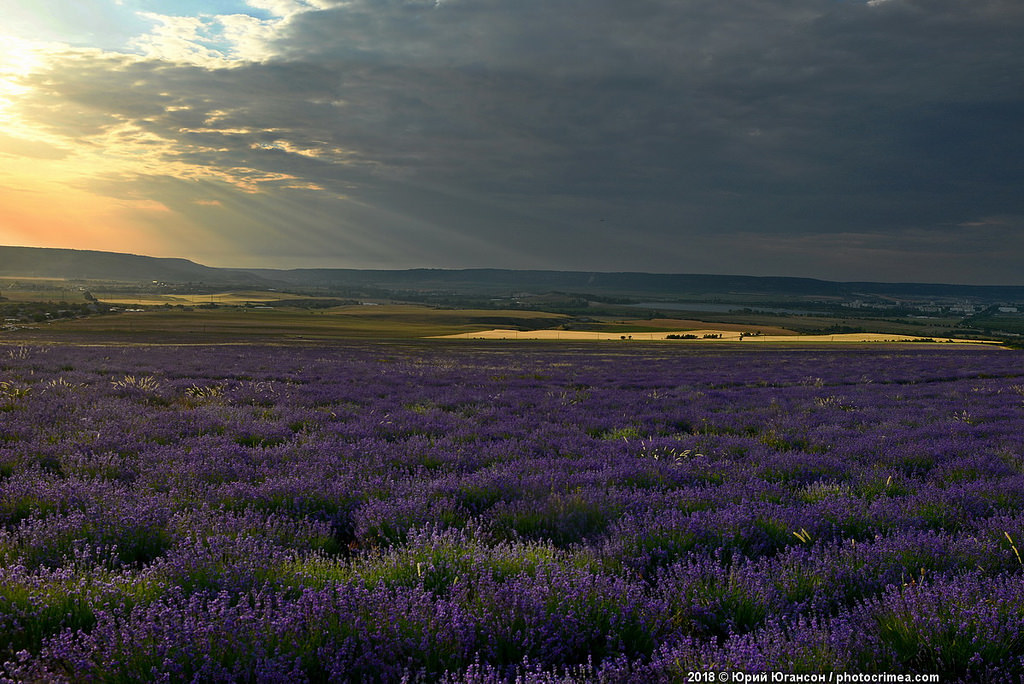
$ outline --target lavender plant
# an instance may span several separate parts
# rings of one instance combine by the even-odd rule
[[[0,355],[0,661],[11,681],[336,681],[609,682],[686,681],[687,672],[708,669],[942,673],[952,681],[1019,681],[1024,675],[1024,392],[1024,366],[1018,353],[986,349],[741,350],[649,347],[381,343],[327,347],[15,347]]]

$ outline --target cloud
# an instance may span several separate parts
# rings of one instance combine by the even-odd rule
[[[49,159],[56,160],[65,158],[70,154],[69,150],[35,140],[29,140],[0,133],[0,155],[7,155],[17,157],[24,157],[40,159]]]
[[[154,24],[150,31],[130,41],[129,47],[147,58],[182,64],[196,65],[209,68],[225,68],[239,63],[264,61],[274,55],[267,45],[274,39],[285,19],[263,19],[246,14],[187,16],[162,15],[150,12],[138,12],[139,16]]]
[[[155,28],[148,33],[132,41],[130,47],[137,49],[147,58],[183,63],[218,66],[225,60],[224,53],[215,47],[218,36],[211,35],[209,29],[210,22],[199,17],[168,16],[149,12],[139,12],[141,17],[156,24]]]
[[[325,9],[330,7],[332,3],[327,0],[246,0],[246,4],[251,7],[267,11],[277,17],[288,17],[308,11]]]
[[[22,79],[31,92],[19,97],[19,111],[56,145],[109,160],[93,191],[148,196],[201,222],[230,206],[263,232],[258,240],[244,240],[241,217],[230,239],[277,254],[273,240],[287,234],[296,258],[347,258],[346,265],[386,264],[389,252],[395,265],[545,265],[581,268],[717,271],[712,261],[748,270],[757,264],[750,243],[788,272],[811,271],[824,249],[855,251],[867,266],[872,258],[855,236],[893,237],[892,246],[905,259],[927,253],[931,235],[966,240],[941,228],[984,216],[1023,216],[1024,136],[1021,132],[1024,6],[1008,0],[889,0],[882,2],[643,0],[627,3],[609,0],[366,0],[332,1],[250,0],[248,5],[269,15],[148,16],[155,28],[133,44],[142,56],[76,51],[51,56],[51,67]],[[260,218],[235,203],[259,194]],[[203,196],[216,186],[233,199]],[[979,261],[976,277],[989,277]]]

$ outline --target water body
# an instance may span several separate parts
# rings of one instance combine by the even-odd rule
[[[645,302],[629,305],[634,308],[654,309],[670,311],[721,312],[730,312],[748,310],[759,313],[774,313],[800,315],[819,315],[824,313],[804,310],[733,304],[653,302]]]

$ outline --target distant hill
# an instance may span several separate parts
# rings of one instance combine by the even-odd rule
[[[649,296],[703,296],[713,294],[766,295],[849,298],[866,295],[918,297],[976,297],[986,299],[1024,300],[1024,286],[976,286],[949,284],[838,282],[807,278],[746,276],[701,274],[663,274],[628,272],[596,272],[478,269],[420,269],[398,270],[312,269],[281,270],[255,269],[250,271],[263,277],[296,285],[328,287],[372,287],[390,290],[447,290],[457,294],[561,291],[565,292]]]
[[[554,291],[611,295],[680,296],[728,292],[764,294],[818,294],[841,296],[842,290],[837,283],[803,278],[791,278],[668,274],[486,269],[420,269],[398,270],[316,269],[278,270],[256,269],[251,273],[297,286],[340,287],[367,287],[395,291],[446,291],[458,294],[478,294],[541,293]]]
[[[13,277],[31,277],[146,282],[156,281],[179,283],[196,282],[255,283],[261,280],[257,276],[240,271],[207,267],[185,259],[173,258],[162,258],[110,252],[60,249],[0,246],[0,276]]]
[[[204,266],[185,259],[152,257],[108,252],[0,246],[0,276],[112,280],[142,283],[150,282],[223,284],[234,287],[361,288],[401,292],[449,292],[462,295],[505,295],[524,292],[534,293],[561,292],[650,297],[697,297],[715,294],[796,297],[835,297],[849,299],[861,296],[928,297],[957,297],[1024,302],[1024,286],[975,286],[950,284],[837,282],[806,278],[741,276],[698,274],[670,274],[484,269],[419,269],[397,270],[327,269],[229,269]]]

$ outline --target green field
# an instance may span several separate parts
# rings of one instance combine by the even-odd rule
[[[453,297],[451,302],[417,302],[422,293],[362,293],[319,290],[293,292],[262,289],[204,290],[198,286],[32,278],[0,278],[0,307],[6,324],[1,338],[13,341],[45,338],[153,342],[240,342],[345,339],[413,339],[503,329],[523,331],[553,329],[623,334],[708,329],[768,335],[813,335],[851,333],[878,333],[935,338],[953,337],[978,339],[995,337],[984,328],[998,329],[987,320],[983,327],[959,318],[931,318],[904,316],[874,317],[871,313],[822,315],[771,314],[752,311],[711,312],[672,311],[671,318],[652,309],[647,317],[634,307],[598,303],[594,306],[576,297],[566,309],[554,295],[491,300]],[[996,321],[1007,328],[1017,320],[1007,316]]]
[[[323,310],[308,310],[292,308],[255,309],[237,308],[198,309],[190,311],[178,309],[128,312],[52,322],[10,333],[12,339],[54,335],[148,341],[237,340],[287,340],[347,338],[415,338],[475,331],[502,325],[518,325],[532,328],[558,324],[568,317],[540,312],[436,309],[406,305],[340,307]]]
[[[12,278],[0,277],[0,302],[57,302],[80,303],[85,301],[85,288],[79,284],[74,284],[62,279],[36,278]]]

